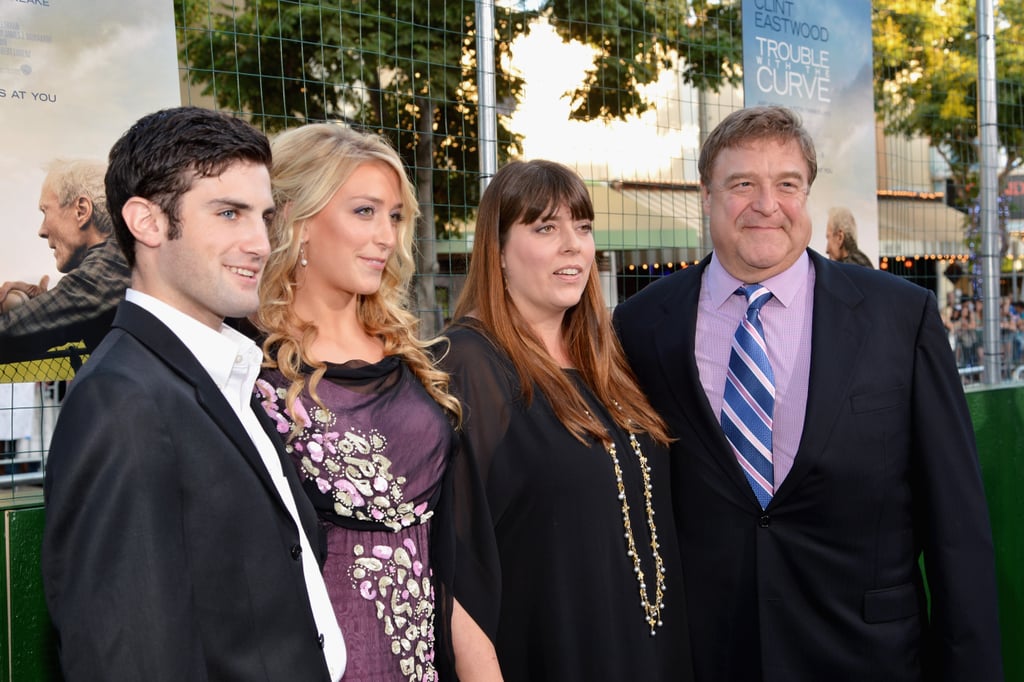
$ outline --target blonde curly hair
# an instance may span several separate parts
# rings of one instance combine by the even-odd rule
[[[408,310],[408,288],[415,269],[412,251],[415,222],[419,215],[415,192],[396,151],[381,136],[359,132],[338,123],[313,123],[285,131],[272,139],[272,184],[277,213],[269,231],[271,250],[260,286],[260,307],[254,322],[263,333],[264,366],[278,369],[290,383],[285,402],[289,409],[308,382],[309,395],[323,408],[315,389],[327,370],[326,364],[312,357],[310,350],[319,330],[315,321],[301,320],[293,309],[300,256],[302,223],[319,213],[362,163],[381,162],[393,169],[401,181],[403,213],[398,229],[396,247],[385,267],[379,289],[372,295],[358,295],[357,316],[366,332],[382,340],[385,355],[398,355],[404,360],[432,398],[458,423],[461,418],[461,405],[448,391],[449,375],[436,367],[427,349],[443,339],[420,340],[416,335],[419,319]],[[307,378],[302,366],[314,369]]]

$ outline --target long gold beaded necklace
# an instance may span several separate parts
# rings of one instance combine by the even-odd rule
[[[660,552],[654,517],[651,469],[634,433],[629,431],[630,443],[639,463],[642,476],[647,523],[650,534],[650,541],[656,577],[655,582],[655,598],[653,602],[649,600],[646,580],[641,565],[630,521],[629,510],[621,468],[614,439],[608,444],[607,450],[612,460],[621,508],[628,557],[632,559],[634,573],[638,582],[641,604],[652,636],[656,635],[656,628],[662,626],[661,612],[664,608],[665,578],[665,570]]]

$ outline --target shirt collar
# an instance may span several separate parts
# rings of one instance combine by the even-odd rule
[[[236,365],[244,368],[244,383],[248,384],[247,392],[251,392],[262,361],[262,353],[253,341],[233,328],[222,323],[219,331],[213,329],[162,301],[135,289],[127,288],[126,299],[150,312],[164,323],[194,355],[219,388],[224,391],[233,372],[237,372]]]
[[[783,306],[789,307],[806,284],[809,271],[812,265],[805,249],[793,264],[782,272],[761,282]],[[707,269],[706,285],[714,308],[719,308],[735,293],[737,288],[746,284],[729,274],[718,259],[714,251]]]

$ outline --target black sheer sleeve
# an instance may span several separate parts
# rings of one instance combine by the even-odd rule
[[[454,596],[493,642],[496,636],[500,610],[501,572],[494,528],[502,513],[488,499],[487,493],[494,453],[509,425],[511,412],[518,397],[518,385],[508,360],[470,321],[460,320],[446,333],[452,345],[440,364],[451,376],[451,389],[463,405],[463,424],[452,468],[452,509],[456,539]]]
[[[455,470],[453,465],[459,448],[457,439],[453,439],[450,459],[442,483],[439,499],[431,525],[431,549],[435,591],[435,666],[440,680],[457,680],[451,630],[453,605],[456,544],[452,503],[452,494]]]

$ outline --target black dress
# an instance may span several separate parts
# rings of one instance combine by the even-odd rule
[[[669,488],[668,451],[644,436],[639,441],[651,467],[655,521],[665,571],[663,624],[653,637],[646,621],[632,559],[627,555],[621,506],[611,456],[602,444],[583,445],[560,424],[545,397],[535,390],[531,406],[523,405],[511,362],[471,320],[461,319],[447,333],[452,345],[441,365],[452,374],[452,392],[463,402],[464,418],[460,451],[454,463],[454,498],[457,541],[454,596],[494,642],[505,681],[684,681],[692,679],[683,584]],[[624,431],[613,429],[635,541],[648,587],[648,599],[654,601],[654,566],[638,460]],[[573,371],[573,375],[595,412],[609,425],[612,421]]]

